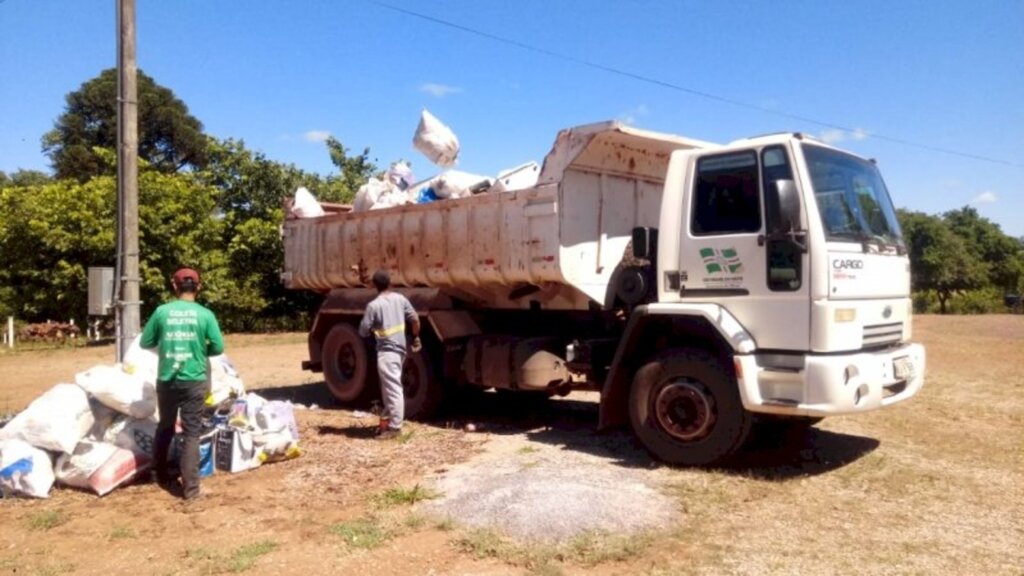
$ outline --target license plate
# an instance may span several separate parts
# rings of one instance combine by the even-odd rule
[[[902,357],[894,360],[893,364],[894,368],[894,374],[897,380],[909,380],[913,378],[915,372],[915,368],[912,360],[908,357]]]

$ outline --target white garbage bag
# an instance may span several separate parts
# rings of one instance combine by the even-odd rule
[[[394,188],[388,188],[379,196],[373,205],[369,210],[375,210],[389,208],[413,203],[410,198],[409,194],[405,191]]]
[[[432,187],[438,198],[461,198],[471,196],[474,192],[485,190],[491,187],[493,180],[489,177],[453,170],[445,172],[432,180]]]
[[[145,420],[126,420],[119,428],[113,438],[106,437],[104,440],[116,446],[130,451],[135,454],[148,457],[152,457],[157,424],[149,419]]]
[[[246,394],[242,379],[227,354],[209,357],[209,363],[210,395],[207,399],[207,405],[217,405],[231,397],[240,398]]]
[[[10,439],[0,443],[0,493],[3,497],[22,496],[38,498],[47,498],[55,480],[53,465],[50,454],[19,439]]]
[[[289,212],[299,218],[313,218],[323,216],[326,214],[322,207],[309,190],[304,187],[299,187],[296,191],[293,204]]]
[[[354,199],[353,206],[353,211],[358,212],[370,210],[376,203],[378,199],[389,187],[386,183],[371,177],[358,191]]]
[[[95,421],[87,393],[76,384],[58,384],[33,401],[29,406],[4,427],[0,431],[0,441],[20,439],[37,448],[56,452],[71,453],[77,445],[89,432]]]
[[[406,190],[415,183],[415,177],[412,171],[411,165],[405,161],[399,161],[391,164],[386,174],[388,181],[400,190]]]
[[[120,365],[98,365],[76,375],[76,383],[97,400],[106,406],[134,418],[147,418],[152,416],[157,408],[157,399],[155,383],[147,380],[138,375],[125,372]]]
[[[155,384],[158,375],[159,361],[159,357],[156,349],[143,349],[141,346],[141,334],[134,339],[124,357],[122,364],[122,369],[127,373],[140,377],[143,381]]]
[[[452,167],[456,164],[460,148],[459,142],[452,130],[445,125],[428,111],[423,109],[420,121],[415,133],[413,141],[414,147],[423,154],[433,163],[444,168]]]
[[[64,485],[84,489],[91,489],[89,480],[93,473],[106,463],[118,449],[115,445],[103,442],[81,441],[71,454],[63,454],[58,457],[55,469],[57,480]]]

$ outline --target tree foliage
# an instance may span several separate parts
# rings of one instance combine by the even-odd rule
[[[999,226],[980,216],[974,208],[966,207],[938,216],[901,210],[899,216],[911,260],[913,289],[917,292],[934,294],[940,313],[948,312],[951,299],[960,296],[972,301],[980,299],[977,295],[969,295],[973,291],[983,291],[987,293],[1008,293],[1020,291],[1024,273],[1024,244],[1002,232]],[[975,302],[969,307],[975,310],[983,308]],[[928,302],[919,298],[918,302]]]
[[[70,178],[83,182],[95,176],[112,174],[110,167],[95,154],[94,149],[115,149],[117,142],[117,90],[118,77],[116,69],[107,69],[66,96],[66,107],[55,123],[54,129],[43,136],[43,151],[50,157],[57,179]],[[167,173],[175,172],[187,167],[200,168],[206,165],[206,139],[200,122],[190,114],[186,105],[169,89],[158,84],[139,69],[137,77],[139,157],[149,163],[156,170]]]

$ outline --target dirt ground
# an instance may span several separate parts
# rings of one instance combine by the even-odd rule
[[[88,574],[393,574],[635,574],[654,576],[701,574],[1024,574],[1024,316],[916,317],[914,335],[928,347],[926,388],[910,402],[874,413],[829,419],[800,437],[755,441],[733,467],[713,470],[671,469],[650,460],[626,432],[595,434],[596,406],[592,395],[576,395],[544,405],[507,407],[488,394],[473,406],[430,424],[415,424],[401,441],[382,443],[368,437],[374,420],[333,405],[317,378],[298,369],[306,351],[303,335],[230,336],[227,349],[249,387],[268,397],[319,405],[321,409],[298,411],[304,456],[237,475],[220,473],[203,482],[211,496],[187,508],[153,484],[130,485],[103,498],[56,487],[47,501],[0,500],[0,573],[37,575]],[[583,453],[601,456],[609,465],[646,473],[675,504],[675,527],[637,536],[592,535],[557,544],[528,544],[426,513],[418,502],[432,497],[432,480],[449,469],[487,460],[496,450],[529,464],[539,454],[546,458]],[[112,346],[0,353],[0,412],[20,410],[43,390],[95,364],[112,362]],[[478,432],[463,432],[465,422],[476,423]]]

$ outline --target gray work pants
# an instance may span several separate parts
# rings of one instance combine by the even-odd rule
[[[383,352],[377,351],[377,363],[381,388],[381,393],[385,411],[382,416],[389,421],[389,429],[401,429],[404,417],[404,400],[401,379],[404,360],[404,355],[396,352]]]

